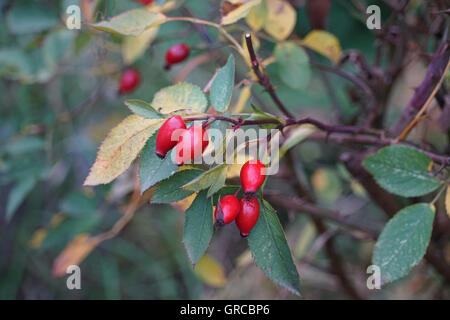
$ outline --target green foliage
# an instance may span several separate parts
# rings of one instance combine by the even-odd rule
[[[190,190],[182,189],[181,187],[186,184],[195,179],[204,172],[203,170],[193,169],[184,169],[186,170],[179,171],[167,179],[162,181],[158,184],[156,189],[152,197],[152,203],[167,203],[176,202],[181,200],[187,197],[195,192]]]
[[[228,164],[224,163],[213,168],[205,172],[188,183],[182,186],[182,189],[187,190],[193,191],[197,191],[205,189],[210,188],[207,195],[209,197],[217,191],[222,187],[225,181],[228,168]]]
[[[289,247],[287,243],[285,235],[276,213],[267,201],[263,200],[259,202],[261,207],[260,215],[256,224],[252,230],[248,238],[248,242],[255,262],[270,279],[276,283],[284,287],[295,294],[300,295],[299,280],[299,276],[295,265],[293,261]]]
[[[234,86],[235,72],[235,63],[234,56],[230,55],[225,66],[220,69],[215,77],[210,90],[210,97],[211,103],[216,110],[220,112],[224,112],[228,106],[230,102]]]
[[[378,239],[375,248],[372,261],[376,265],[380,267],[382,280],[388,283],[403,277],[409,273],[410,269],[419,263],[425,254],[431,237],[433,222],[435,214],[433,209],[426,203],[421,203],[409,206],[399,211],[386,225]]]
[[[255,120],[277,121],[283,126],[288,121],[263,85],[255,79],[241,34],[250,30],[262,73],[269,76],[278,98],[297,119],[312,117],[330,126],[363,126],[370,101],[390,101],[379,107],[399,112],[396,102],[381,95],[375,87],[389,82],[390,55],[401,58],[401,40],[383,51],[384,38],[375,45],[375,33],[365,27],[365,18],[350,1],[332,1],[326,30],[311,30],[307,6],[281,0],[260,0],[220,2],[155,0],[148,8],[134,1],[84,1],[82,30],[68,30],[64,24],[66,6],[80,1],[1,1],[0,68],[0,186],[1,190],[0,227],[4,232],[0,249],[0,298],[29,298],[39,291],[39,297],[72,298],[66,290],[59,290],[58,279],[51,278],[52,262],[82,233],[86,238],[121,229],[83,260],[83,298],[99,299],[165,299],[217,297],[248,298],[269,298],[285,296],[264,283],[251,264],[250,255],[268,278],[296,295],[300,295],[297,265],[307,263],[327,272],[331,262],[320,241],[332,241],[338,256],[346,265],[346,271],[364,266],[372,254],[372,243],[342,236],[346,229],[333,233],[339,220],[371,230],[384,216],[375,197],[368,197],[357,176],[347,173],[344,180],[335,168],[348,134],[335,134],[309,124],[288,126],[276,134],[281,143],[279,157],[280,173],[263,189],[267,196],[297,197],[296,178],[309,196],[303,214],[297,215],[289,203],[275,203],[278,214],[262,196],[260,218],[246,241],[240,238],[234,223],[214,230],[213,207],[223,195],[243,196],[235,164],[178,166],[171,161],[171,152],[162,160],[155,155],[156,133],[164,119],[172,115],[203,118],[218,114],[236,121]],[[448,168],[439,168],[427,154],[405,145],[413,141],[418,149],[443,153],[449,143],[444,131],[431,121],[422,121],[427,133],[407,137],[404,145],[392,145],[366,157],[363,166],[388,193],[421,199],[394,199],[404,206],[385,226],[373,251],[373,263],[380,266],[384,284],[405,277],[423,258],[430,241],[435,213],[443,215],[440,194],[430,194],[448,182]],[[322,277],[303,272],[302,281],[311,298],[340,298],[345,294],[339,285],[320,289]],[[142,81],[140,89],[126,95],[116,96],[119,74],[129,66],[140,70]],[[182,41],[192,48],[189,59],[167,70],[163,69],[166,49]],[[417,20],[427,26],[427,7],[419,2],[404,8],[410,30]],[[396,114],[381,114],[377,134],[349,133],[349,141],[361,135],[368,139],[382,140]],[[309,215],[323,212],[339,215],[322,235],[315,231]],[[390,29],[404,18],[381,0],[375,1]],[[431,271],[422,275],[430,285],[430,296],[444,292]],[[375,149],[371,146],[347,143],[345,147],[361,153]],[[225,131],[230,122],[216,120],[208,127]],[[369,297],[392,298],[389,286]],[[432,243],[444,253],[445,234]],[[394,82],[388,95],[406,94]],[[80,187],[97,152],[97,157],[84,187]],[[306,142],[315,131],[330,134],[326,144],[319,133]],[[203,256],[206,263],[193,273],[192,268]],[[430,33],[428,51],[438,39]],[[263,123],[256,127],[271,129],[279,125]],[[353,277],[349,286],[366,285]],[[379,47],[380,61],[375,65],[375,47]],[[360,90],[363,82],[375,96]],[[233,96],[236,83],[244,85],[245,91],[238,88]],[[444,81],[442,93],[448,91],[448,81]],[[133,193],[139,181],[141,195]],[[80,253],[75,245],[70,258]],[[194,29],[191,18],[198,19]],[[385,81],[376,82],[379,74]],[[419,297],[428,296],[424,289]],[[224,141],[213,141],[219,147]]]
[[[200,87],[192,84],[183,82],[169,87],[164,88],[157,92],[154,97],[151,106],[159,112],[166,114],[176,111],[183,110],[189,110],[203,112],[207,110],[207,100]]]
[[[284,84],[294,89],[301,89],[306,87],[310,79],[311,73],[308,56],[304,49],[291,42],[282,42],[277,44],[274,51],[274,55],[277,60],[278,68],[278,72]]]
[[[118,15],[114,17],[108,21],[102,21],[93,25],[97,29],[122,35],[129,36],[139,36],[141,33],[150,28],[159,25],[165,21],[165,16],[142,8],[143,9],[136,9],[128,11],[122,14]]]
[[[197,196],[189,208],[185,212],[186,217],[185,221],[183,237],[183,242],[186,248],[190,260],[193,265],[195,265],[205,252],[211,239],[213,231],[213,224],[212,199],[207,198],[207,194],[206,191],[201,191]]]
[[[149,119],[159,119],[164,118],[164,115],[163,115],[152,108],[149,104],[144,101],[136,99],[129,99],[125,101],[125,105],[134,113]]]
[[[141,193],[153,186],[157,183],[171,176],[178,170],[178,166],[171,160],[171,155],[169,152],[164,159],[160,159],[155,153],[156,143],[156,135],[153,135],[147,142],[142,151],[141,154],[139,174]]]
[[[413,197],[427,194],[437,189],[442,184],[440,180],[432,176],[427,172],[429,167],[432,162],[429,156],[417,150],[400,145],[381,148],[377,153],[367,156],[363,163],[364,168],[372,174],[379,185],[390,192],[405,197]]]

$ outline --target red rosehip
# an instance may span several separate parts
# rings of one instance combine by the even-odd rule
[[[214,214],[216,220],[216,224],[220,225],[228,224],[232,222],[236,218],[239,213],[240,209],[240,203],[236,196],[232,195],[227,195],[222,197],[216,207]]]
[[[257,160],[251,160],[246,162],[241,169],[240,174],[240,178],[243,189],[245,193],[255,193],[258,188],[264,183],[266,171],[266,167],[261,161]]]
[[[153,1],[154,0],[134,0],[135,2],[145,5],[151,4]]]
[[[256,223],[258,219],[260,210],[260,206],[258,201],[256,198],[248,199],[244,196],[240,201],[240,211],[236,219],[236,224],[240,231],[242,237],[248,236],[250,232]]]
[[[160,128],[157,134],[156,141],[156,155],[162,159],[166,156],[167,152],[171,150],[177,143],[181,134],[186,128],[185,122],[183,120],[180,116],[176,115],[171,117],[166,120]]]
[[[209,143],[208,135],[205,129],[200,125],[193,125],[182,133],[176,146],[176,156],[175,163],[178,165],[182,165],[187,162],[190,163],[197,159],[201,158],[203,152],[206,148]]]
[[[119,85],[119,90],[118,90],[120,94],[124,94],[129,93],[136,89],[140,83],[140,74],[138,70],[134,69],[126,69],[120,78]]]
[[[189,55],[190,51],[190,47],[185,44],[181,43],[178,43],[169,48],[167,52],[166,51],[166,55],[165,60],[166,58],[165,68],[168,69],[171,65],[179,63],[185,60]]]

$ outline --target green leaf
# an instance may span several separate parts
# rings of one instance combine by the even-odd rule
[[[197,86],[189,83],[182,82],[162,89],[156,93],[151,104],[157,111],[166,114],[179,110],[186,109],[201,112],[205,112],[208,106],[207,100],[201,89]]]
[[[211,239],[213,231],[213,215],[211,199],[206,198],[206,190],[199,193],[191,205],[186,211],[185,214],[186,218],[184,228],[183,241],[186,248],[189,259],[195,265],[205,252]]]
[[[108,21],[102,21],[98,23],[92,25],[94,28],[105,31],[119,34],[129,36],[139,36],[141,33],[150,28],[161,24],[166,21],[166,17],[162,14],[150,11],[144,8],[127,11],[112,18]]]
[[[304,49],[291,42],[284,42],[276,45],[274,52],[274,55],[278,64],[278,72],[281,79],[286,85],[294,89],[300,89],[305,88],[309,81],[311,73],[308,56]]]
[[[209,198],[222,188],[225,183],[227,176],[228,169],[228,165],[226,165],[221,171],[217,178],[213,183],[209,189],[208,192],[207,197]]]
[[[148,140],[141,153],[140,165],[139,170],[139,174],[141,193],[154,185],[160,181],[165,179],[171,176],[178,170],[178,166],[173,162],[169,152],[164,159],[160,159],[156,154],[156,133]]]
[[[276,213],[267,201],[262,200],[260,215],[256,224],[250,233],[248,241],[255,262],[270,279],[295,294],[300,295],[299,282],[299,276],[291,255],[283,230]]]
[[[230,55],[224,67],[220,69],[213,81],[210,91],[210,97],[211,103],[216,110],[220,112],[224,112],[228,106],[231,100],[235,77],[235,61],[233,55]]]
[[[152,197],[151,202],[154,203],[167,203],[176,202],[181,200],[189,196],[194,193],[194,191],[184,190],[180,187],[191,181],[203,173],[203,170],[193,169],[188,169],[177,172],[173,175],[167,179],[160,182],[157,187]]]
[[[430,204],[424,203],[414,204],[399,211],[387,224],[384,228],[376,243],[372,260],[374,264],[380,267],[382,280],[386,282],[391,282],[400,278],[408,274],[412,267],[418,264],[423,257],[425,253],[431,237],[434,216],[434,212],[431,208]]]
[[[6,208],[6,221],[10,221],[13,216],[15,212],[31,190],[32,190],[35,185],[37,181],[35,177],[31,176],[24,179],[20,181],[18,181],[12,190],[9,196]]]
[[[381,187],[394,194],[406,197],[412,197],[424,195],[433,191],[441,185],[441,181],[427,173],[428,168],[432,161],[426,154],[415,149],[400,145],[395,145],[382,148],[377,153],[367,156],[363,163],[363,167],[372,174],[377,182]]]
[[[263,111],[258,107],[252,103],[251,104],[251,108],[253,109],[253,113],[247,118],[244,120],[275,120],[281,122],[279,123],[283,123],[283,121],[275,116],[269,113]],[[274,124],[264,124],[260,126],[265,129],[275,128],[278,125]]]
[[[125,100],[125,105],[134,113],[149,119],[157,119],[164,118],[164,115],[163,115],[152,108],[149,104],[144,101],[136,99],[127,99],[129,100]]]
[[[37,33],[53,27],[59,23],[59,19],[58,14],[53,5],[26,0],[20,0],[14,2],[6,18],[7,25],[10,32],[14,34],[18,34]]]
[[[203,190],[212,186],[219,180],[222,180],[221,176],[223,176],[225,171],[225,179],[226,177],[226,172],[229,166],[225,163],[217,166],[205,172],[204,173],[188,183],[182,186],[182,189],[186,190],[195,191]]]

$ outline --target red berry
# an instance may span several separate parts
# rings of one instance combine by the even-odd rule
[[[236,218],[239,213],[240,209],[240,203],[236,196],[232,195],[227,195],[222,197],[216,207],[215,211],[214,216],[218,225],[228,224],[232,222]]]
[[[134,0],[135,2],[140,3],[144,5],[147,5],[152,3],[154,1],[152,0]]]
[[[160,128],[157,134],[156,141],[156,152],[157,156],[163,159],[166,156],[167,152],[171,150],[177,143],[181,134],[186,128],[185,122],[183,120],[180,116],[176,115],[171,117],[166,120]]]
[[[245,193],[253,193],[264,183],[266,171],[266,167],[261,161],[257,160],[251,160],[246,162],[241,169],[240,174],[240,178],[243,189]]]
[[[242,237],[248,236],[250,232],[256,223],[258,219],[260,210],[260,206],[258,201],[256,198],[248,199],[244,196],[240,201],[240,211],[236,219],[236,224],[240,231]]]
[[[140,83],[140,75],[137,69],[128,69],[121,75],[119,85],[119,93],[122,94],[129,93],[136,89]]]
[[[189,163],[201,157],[209,142],[208,134],[204,128],[200,125],[193,125],[182,133],[178,142],[176,146],[176,156],[175,163],[178,165],[182,165],[187,162]]]
[[[185,60],[189,55],[190,51],[190,47],[182,43],[178,43],[169,48],[167,52],[166,53],[166,63],[165,67],[168,68],[172,65],[175,64],[179,63]]]

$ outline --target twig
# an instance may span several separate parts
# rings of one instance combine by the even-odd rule
[[[259,63],[252,43],[251,34],[247,33],[245,36],[248,52],[250,56],[251,62],[251,66],[254,72],[257,77],[260,84],[269,94],[274,102],[277,106],[283,113],[286,117],[291,118],[295,117],[289,112],[281,101],[278,97],[273,86],[272,85],[270,80],[263,68]]]
[[[448,42],[445,42],[434,56],[429,66],[425,77],[408,104],[404,110],[400,118],[396,123],[391,130],[392,135],[401,137],[406,135],[406,131],[403,135],[402,133],[406,127],[409,130],[408,126],[422,110],[425,111],[423,107],[427,106],[433,98],[442,81],[449,66],[450,54],[450,46]]]

